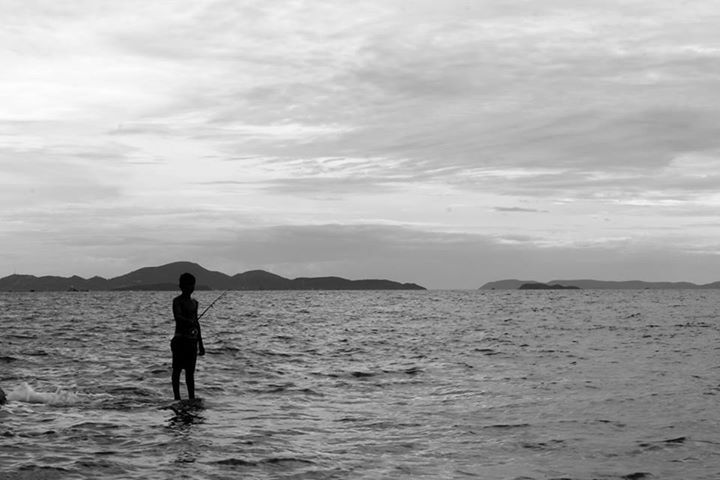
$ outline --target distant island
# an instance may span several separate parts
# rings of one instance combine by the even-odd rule
[[[548,284],[536,282],[537,283],[524,283],[517,289],[524,290],[579,290],[581,287],[573,286],[567,286],[554,283]]]
[[[121,276],[108,279],[97,276],[87,279],[77,276],[68,277],[23,275],[15,274],[0,279],[0,291],[110,291],[114,290],[169,291],[177,290],[177,280],[180,274],[187,272],[192,273],[198,280],[198,290],[425,290],[425,288],[413,283],[402,283],[381,279],[351,280],[335,276],[325,277],[303,277],[290,279],[262,270],[253,270],[231,276],[220,272],[208,270],[198,264],[190,262],[175,262],[166,265],[142,268]]]
[[[720,289],[720,281],[707,284],[696,284],[689,282],[657,282],[635,281],[604,281],[587,279],[571,280],[555,280],[545,283],[532,280],[526,280],[509,279],[486,283],[479,289],[484,290],[524,290],[557,289],[558,287],[564,289],[613,289],[620,290],[633,289],[637,290],[652,289],[656,290],[669,289]]]

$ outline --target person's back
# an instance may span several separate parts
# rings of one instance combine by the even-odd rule
[[[197,341],[198,337],[198,330],[196,327],[196,322],[198,307],[198,302],[184,293],[173,299],[173,311],[175,322],[175,331],[174,336]]]
[[[187,272],[180,276],[179,285],[182,293],[173,300],[173,314],[175,322],[175,332],[171,342],[172,360],[172,387],[175,400],[181,400],[179,382],[181,370],[185,370],[185,377],[189,400],[194,398],[194,376],[197,354],[204,355],[204,350],[198,318],[198,302],[191,297],[195,287],[195,277]]]

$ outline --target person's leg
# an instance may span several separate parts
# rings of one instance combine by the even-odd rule
[[[185,374],[186,384],[187,385],[188,397],[191,400],[195,398],[194,371],[188,369]]]
[[[192,400],[195,398],[195,385],[194,376],[196,365],[197,355],[197,351],[196,342],[193,341],[189,346],[187,361],[185,372],[186,383],[188,392],[188,398]]]
[[[180,391],[180,375],[181,369],[177,368],[173,368],[171,380],[172,380],[172,385],[174,397],[175,400],[181,400]]]
[[[174,398],[176,400],[180,400],[180,389],[179,385],[180,375],[182,369],[181,360],[181,352],[179,352],[178,341],[179,340],[174,336],[170,344],[171,345],[172,359],[172,371],[171,380]]]

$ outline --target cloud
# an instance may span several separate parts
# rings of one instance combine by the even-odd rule
[[[669,248],[653,242],[628,239],[590,243],[586,246],[538,245],[535,239],[523,236],[502,238],[478,234],[453,234],[400,227],[373,225],[345,225],[333,224],[238,228],[233,231],[209,232],[182,239],[185,232],[166,228],[149,235],[120,234],[114,239],[88,235],[86,244],[76,245],[72,242],[53,242],[50,237],[29,239],[28,247],[42,246],[29,273],[51,273],[75,267],[74,273],[118,275],[143,265],[155,265],[182,259],[196,261],[209,268],[231,274],[257,268],[262,268],[287,277],[337,275],[353,278],[387,278],[404,282],[416,282],[431,288],[476,288],[488,281],[504,278],[531,278],[541,280],[552,278],[647,279],[688,280],[703,282],[717,280],[716,272],[720,264],[717,245],[685,250]],[[7,252],[1,256],[10,266],[13,262],[13,255]],[[73,258],[71,264],[61,258]]]
[[[361,273],[360,263],[341,263],[369,250],[356,237],[386,255],[367,268],[391,265],[411,274],[437,257],[448,264],[445,280],[452,281],[451,264],[463,266],[473,251],[492,251],[515,266],[506,249],[527,252],[525,259],[552,258],[550,245],[594,253],[588,258],[620,258],[625,244],[612,243],[615,252],[599,252],[586,239],[628,239],[641,245],[667,242],[668,249],[713,251],[712,213],[718,206],[720,140],[716,134],[720,97],[714,79],[720,72],[715,5],[640,0],[579,3],[572,0],[471,2],[464,0],[400,2],[375,0],[351,3],[326,0],[298,1],[97,2],[8,1],[0,26],[3,72],[0,82],[0,168],[4,181],[0,219],[8,226],[0,250],[22,253],[28,236],[49,231],[65,251],[73,241],[121,263],[121,255],[140,261],[191,253],[200,259],[203,242],[214,245],[212,236],[194,233],[184,222],[218,234],[224,242],[238,232],[249,235],[242,245],[271,262],[253,236],[266,237],[284,259],[294,240],[321,271],[327,263]],[[312,268],[295,256],[281,264],[298,271]],[[391,245],[403,245],[403,265],[390,254]],[[181,233],[170,239],[155,224],[165,225]],[[344,227],[313,230],[311,226],[333,222]],[[383,225],[388,229],[352,230],[366,224]],[[413,234],[425,241],[427,248],[410,241]],[[111,253],[126,243],[135,247]],[[237,258],[231,249],[222,258]]]
[[[273,194],[281,194],[297,196],[338,195],[344,195],[361,193],[366,195],[375,193],[396,191],[402,187],[394,185],[392,179],[380,177],[321,177],[311,176],[296,178],[278,178],[263,184],[261,188]],[[258,186],[257,182],[216,181],[204,183],[207,185],[251,187]]]
[[[126,175],[120,164],[126,157],[127,151],[115,145],[104,145],[102,149],[91,146],[53,145],[38,147],[27,145],[17,145],[10,147],[0,147],[0,172],[2,189],[0,189],[0,218],[7,218],[19,211],[25,211],[36,207],[44,210],[60,208],[67,204],[78,204],[115,201],[122,196],[123,189],[122,182]]]
[[[541,210],[528,208],[514,207],[494,207],[494,211],[495,210],[499,212],[518,213],[549,213],[545,210]]]

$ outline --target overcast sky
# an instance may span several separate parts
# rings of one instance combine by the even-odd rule
[[[706,1],[630,0],[363,0],[184,1],[0,0],[0,276],[15,273],[114,277],[140,267],[186,259],[231,274],[259,267],[287,277],[337,275],[349,278],[385,278],[437,288],[477,288],[489,280],[575,278],[712,281],[720,279],[720,3]]]

